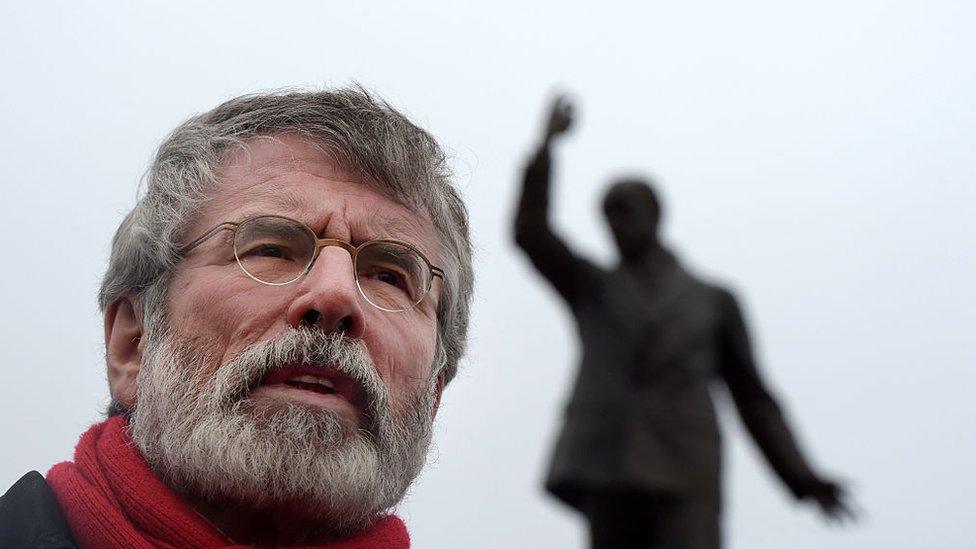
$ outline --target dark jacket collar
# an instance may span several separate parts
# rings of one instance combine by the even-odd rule
[[[36,471],[31,471],[18,480],[0,499],[0,547],[16,549],[24,548],[73,549],[77,547],[58,503],[42,475]]]

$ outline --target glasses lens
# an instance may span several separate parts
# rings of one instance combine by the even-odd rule
[[[364,296],[372,305],[387,311],[402,311],[410,308],[421,301],[429,289],[430,284],[429,269],[426,262],[418,252],[405,245],[393,242],[380,241],[368,244],[359,250],[356,261],[357,277],[358,283]]]
[[[237,227],[234,248],[238,262],[245,272],[257,280],[269,284],[285,284],[298,278],[307,268],[311,261],[315,248],[315,238],[306,227],[297,221],[271,216],[249,219]]]

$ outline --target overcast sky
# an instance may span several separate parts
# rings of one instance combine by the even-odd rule
[[[26,472],[69,459],[78,436],[98,418],[107,400],[100,319],[94,300],[114,229],[136,200],[138,181],[159,141],[184,118],[241,93],[286,86],[342,85],[355,80],[379,92],[438,137],[450,151],[472,219],[477,281],[469,354],[444,397],[430,463],[401,510],[418,548],[583,547],[583,523],[541,491],[541,481],[579,352],[567,310],[512,246],[509,226],[520,166],[537,135],[545,100],[560,88],[579,101],[579,122],[558,153],[554,208],[559,231],[581,251],[608,265],[614,260],[596,204],[611,175],[645,173],[658,179],[666,206],[665,233],[681,259],[697,273],[735,288],[746,310],[759,359],[816,467],[849,481],[867,519],[853,529],[828,528],[810,506],[796,505],[770,472],[726,405],[726,538],[731,549],[966,547],[976,538],[971,493],[976,486],[974,297],[976,93],[976,4],[960,1],[771,1],[641,3],[493,2],[462,10],[456,2],[421,3],[230,2],[5,2],[0,9],[0,248],[5,251],[0,277],[3,382],[0,386],[0,492]]]

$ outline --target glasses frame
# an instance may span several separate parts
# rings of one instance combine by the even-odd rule
[[[194,249],[222,231],[231,229],[232,233],[234,253],[237,264],[246,275],[259,283],[271,286],[282,286],[295,282],[310,272],[318,257],[322,248],[333,246],[339,247],[350,253],[354,265],[355,281],[360,295],[372,306],[387,312],[404,312],[413,308],[425,298],[432,288],[434,277],[444,279],[444,271],[430,262],[420,249],[410,243],[393,239],[374,239],[364,242],[357,246],[339,239],[321,238],[305,223],[285,216],[270,214],[252,216],[240,222],[223,222],[215,226],[200,236],[177,250],[177,255],[181,258]],[[262,218],[275,218],[292,222],[303,228],[309,235],[314,243],[314,250],[307,265],[293,278],[284,282],[269,282],[258,279],[245,268],[238,254],[236,239],[236,232],[241,225]],[[421,297],[403,309],[391,309],[377,305],[367,296],[360,283],[356,264],[359,252],[367,246],[378,243],[391,243],[406,247],[418,254],[428,268],[428,276]]]

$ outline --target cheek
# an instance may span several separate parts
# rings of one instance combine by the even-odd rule
[[[366,338],[379,375],[385,382],[395,400],[402,401],[414,395],[425,386],[430,377],[436,349],[436,327],[425,322],[410,325],[406,322],[396,326],[391,323],[374,323],[374,328],[367,325],[367,329],[384,330],[375,338]]]
[[[217,349],[222,362],[227,361],[248,346],[262,339],[275,324],[277,319],[284,319],[284,305],[277,302],[265,288],[214,277],[211,282],[190,282],[174,280],[168,303],[173,331],[187,338],[207,340]],[[205,276],[196,279],[208,280]]]

